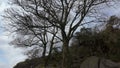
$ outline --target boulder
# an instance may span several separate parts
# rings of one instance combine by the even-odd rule
[[[81,68],[120,68],[120,64],[118,63],[116,63],[110,60],[102,58],[99,58],[95,56],[92,56],[88,58],[84,61],[82,63],[80,67]]]

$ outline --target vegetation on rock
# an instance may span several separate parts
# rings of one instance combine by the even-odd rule
[[[115,17],[111,17],[108,21],[105,27],[105,29],[99,30],[94,29],[90,28],[85,28],[85,27],[80,30],[80,32],[77,32],[74,36],[73,42],[72,43],[70,47],[69,47],[71,54],[71,63],[72,61],[71,67],[74,68],[80,68],[80,64],[88,57],[92,56],[96,56],[100,58],[104,58],[109,59],[115,62],[119,62],[120,60],[119,56],[120,57],[119,53],[120,55],[120,49],[119,51],[120,45],[120,31],[119,26],[113,27],[117,24],[119,24],[119,18]],[[42,57],[34,59],[27,60],[23,62],[18,63],[14,68],[22,68],[20,67],[25,68],[30,68],[30,66],[31,66],[38,68],[44,68],[44,63],[46,62],[42,59],[49,57],[48,56],[44,56],[46,57]],[[61,68],[62,60],[62,53],[61,51],[57,51],[57,52],[52,53],[50,58],[47,60],[49,60],[48,63],[47,67],[52,68]],[[75,42],[74,41],[76,39],[78,40]],[[76,43],[78,44],[76,44],[74,45],[74,43]],[[117,21],[115,24],[116,19]],[[112,23],[114,24],[109,24]]]

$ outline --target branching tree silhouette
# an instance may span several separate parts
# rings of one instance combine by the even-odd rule
[[[7,18],[11,21],[10,25],[14,28],[12,29],[17,31],[14,32],[19,32],[18,34],[22,32],[24,34],[30,36],[36,36],[34,37],[40,40],[37,42],[42,42],[43,48],[44,48],[43,55],[45,57],[46,45],[48,41],[48,40],[54,42],[54,40],[55,38],[60,40],[61,41],[63,45],[62,46],[62,51],[63,57],[62,64],[62,68],[71,68],[71,55],[69,51],[69,42],[75,32],[78,28],[84,24],[94,22],[95,17],[99,18],[96,16],[97,12],[96,12],[98,8],[102,4],[109,2],[111,0],[13,0],[13,3],[18,6],[19,9],[17,9],[13,7],[12,9],[8,9],[5,18]],[[84,21],[88,18],[90,18],[90,21],[88,22]],[[50,37],[51,35],[52,39],[46,39]]]
[[[60,41],[56,40],[55,42],[56,37],[57,37],[56,35],[58,31],[58,28],[53,27],[49,27],[49,25],[43,20],[40,21],[36,19],[36,22],[33,22],[31,17],[25,14],[22,15],[24,16],[19,16],[19,19],[14,17],[14,16],[12,17],[12,14],[11,17],[13,18],[14,18],[14,23],[11,23],[11,27],[16,29],[13,30],[17,33],[17,34],[16,38],[12,41],[11,42],[12,45],[16,45],[18,47],[32,47],[32,49],[27,51],[26,54],[30,59],[35,58],[36,58],[40,57],[40,53],[42,49],[42,56],[45,60],[45,67],[47,64],[47,62],[46,62],[49,58],[51,55],[53,48],[54,44],[58,43]],[[48,52],[48,56],[47,60],[46,58],[44,58],[47,53]],[[40,22],[42,23],[37,23]],[[11,19],[10,17],[9,19]],[[46,50],[47,48],[48,50]],[[47,51],[49,50],[49,52]],[[16,20],[18,21],[15,21]],[[50,36],[52,37],[49,37]]]

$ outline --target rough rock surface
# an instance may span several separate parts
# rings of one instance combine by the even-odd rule
[[[116,63],[110,60],[96,57],[97,56],[92,56],[88,58],[84,61],[83,62],[80,67],[81,68],[120,68],[120,64],[118,63]]]

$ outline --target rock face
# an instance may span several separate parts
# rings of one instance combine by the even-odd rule
[[[120,68],[120,67],[119,63],[116,63],[110,60],[105,59],[96,57],[97,56],[93,56],[88,58],[84,61],[83,62],[80,67],[81,68]]]

